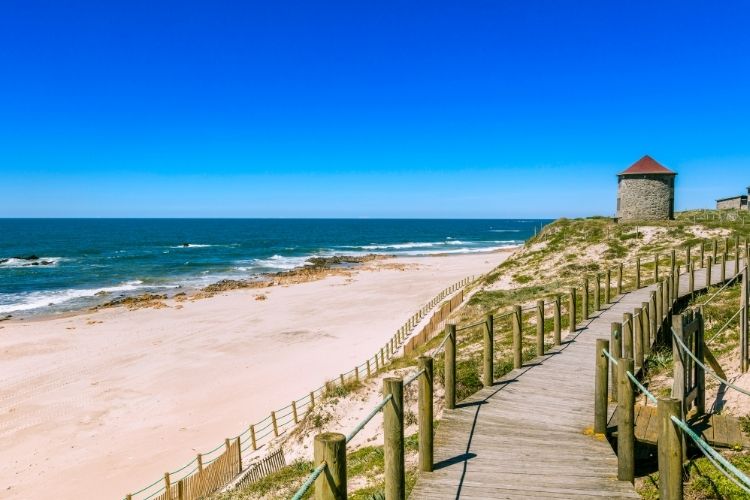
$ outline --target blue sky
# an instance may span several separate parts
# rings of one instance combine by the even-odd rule
[[[739,2],[563,2],[559,1],[381,2],[45,2],[5,0],[0,21],[0,216],[405,217],[550,217],[614,213],[617,173],[646,153],[678,172],[677,208],[710,207],[716,197],[741,193],[750,182],[750,37],[746,28],[750,4]]]

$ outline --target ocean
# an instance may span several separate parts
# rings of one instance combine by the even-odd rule
[[[17,317],[69,311],[89,307],[123,295],[133,295],[148,292],[169,294],[185,288],[198,288],[223,279],[259,279],[264,274],[302,267],[311,256],[383,254],[418,256],[486,252],[522,243],[550,220],[492,220],[274,219],[0,219],[0,315]]]

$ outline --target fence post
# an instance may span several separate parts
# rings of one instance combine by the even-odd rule
[[[536,339],[536,344],[537,356],[543,356],[545,351],[544,336],[545,332],[544,317],[544,300],[542,299],[537,301],[536,306],[536,322],[537,320],[536,331],[537,334]]]
[[[316,468],[325,461],[326,467],[316,480],[314,488],[316,500],[345,500],[347,495],[346,450],[346,438],[343,434],[326,432],[316,435],[314,439],[314,461]]]
[[[633,318],[631,313],[624,313],[623,316],[623,353],[622,353],[625,358],[634,359],[634,346],[633,341],[634,339],[632,327],[633,325]]]
[[[643,338],[642,329],[642,308],[636,307],[634,310],[632,322],[632,332],[634,339],[635,367],[642,370],[645,359],[644,354]]]
[[[455,391],[456,387],[455,373],[456,369],[456,328],[454,324],[446,324],[446,330],[447,340],[445,346],[445,364],[444,368],[445,386],[445,408],[454,410],[456,401]]]
[[[599,273],[596,273],[595,276],[594,302],[594,311],[601,311],[601,291],[600,293],[601,285],[601,278]]]
[[[645,363],[645,358],[648,357],[651,351],[650,321],[649,310],[649,302],[642,302],[641,311],[641,328],[642,342],[644,362]],[[645,364],[641,367],[645,367]]]
[[[691,297],[694,293],[695,287],[695,270],[694,266],[691,262],[688,266],[689,279],[688,288],[688,292]]]
[[[724,283],[726,280],[726,273],[727,267],[726,265],[728,256],[726,246],[725,247],[722,254],[721,275],[721,283]]]
[[[690,245],[686,245],[685,251],[686,259],[686,264],[688,267],[688,272],[692,263],[691,247]]]
[[[650,295],[649,307],[650,333],[649,337],[650,339],[650,347],[656,343],[657,339],[658,332],[657,311],[657,293],[652,291]]]
[[[658,452],[658,466],[660,474],[659,481],[659,498],[663,500],[683,500],[683,485],[682,481],[683,475],[683,442],[682,433],[678,426],[672,421],[671,417],[681,418],[680,411],[680,400],[673,398],[660,398],[657,404],[657,414],[659,421]]]
[[[596,339],[596,355],[595,388],[595,399],[594,432],[600,434],[605,434],[607,426],[608,390],[608,372],[609,360],[603,352],[603,350],[609,351],[609,341],[605,339]]]
[[[419,458],[420,470],[426,472],[431,472],[433,468],[433,357],[421,356],[418,359],[418,369],[425,372],[419,378],[418,384],[419,434]]]
[[[485,318],[484,344],[483,361],[484,368],[483,371],[483,385],[487,387],[491,386],[494,381],[494,329],[494,323],[492,314],[487,314]]]
[[[384,396],[391,395],[391,400],[383,407],[384,449],[385,491],[385,498],[399,500],[405,499],[405,467],[403,413],[403,382],[402,378],[389,377],[384,380],[383,390]]]
[[[677,263],[676,260],[676,254],[675,249],[672,249],[670,255],[670,274],[674,272],[675,267]]]
[[[700,267],[703,268],[705,267],[705,242],[701,240],[700,249]]]
[[[237,448],[237,451],[238,467],[240,473],[242,470],[242,459],[241,440],[239,436],[235,439],[235,440]]]
[[[655,254],[654,255],[654,283],[658,283],[659,279],[659,254],[657,253]]]
[[[605,303],[610,305],[611,301],[611,269],[607,269],[606,273],[605,292]]]
[[[640,256],[636,256],[636,279],[635,290],[640,289],[641,281],[641,260]]]
[[[556,295],[554,301],[553,317],[554,329],[554,344],[557,346],[561,345],[561,300],[559,295]]]
[[[165,487],[165,491],[164,495],[166,499],[170,499],[172,498],[171,493],[171,485],[170,474],[167,472],[165,472],[164,477]]]
[[[589,319],[589,281],[588,277],[584,277],[583,281],[582,302],[582,318],[585,322],[585,320]]]
[[[513,351],[514,368],[517,369],[522,367],[522,313],[521,306],[515,305],[512,316]]]
[[[575,288],[571,287],[569,291],[569,309],[568,313],[569,317],[569,332],[573,334],[576,330],[577,316],[576,312],[577,306],[576,301],[577,293]]]
[[[658,282],[656,290],[656,302],[657,322],[657,327],[660,331],[663,324],[664,316],[663,310],[664,300],[664,286],[663,282]]]
[[[618,435],[617,444],[618,466],[618,479],[620,480],[633,482],[634,478],[634,394],[631,382],[627,376],[629,370],[632,374],[634,362],[632,358],[622,358],[618,360]]]
[[[617,277],[617,295],[619,295],[623,293],[623,264],[619,262],[618,266]]]
[[[178,500],[185,500],[185,491],[184,484],[182,479],[179,479],[177,483],[177,492]]]
[[[707,288],[711,286],[712,284],[712,270],[713,264],[714,262],[712,257],[708,255],[707,261],[708,259],[708,264],[706,268],[706,286]]]
[[[717,259],[717,253],[718,247],[717,240],[715,239],[713,239],[712,244],[712,255],[713,261],[716,261]]]
[[[610,348],[610,352],[613,358],[618,359],[622,358],[622,323],[616,322],[611,322]],[[616,402],[617,400],[618,387],[617,383],[618,379],[617,366],[612,364],[610,378],[611,383],[610,394],[611,399]]]
[[[278,428],[276,415],[275,411],[271,411],[271,417],[274,435],[276,437],[278,437]]]
[[[687,414],[687,410],[685,402],[685,366],[683,361],[686,357],[676,339],[672,337],[673,363],[673,375],[672,396],[680,401],[681,407],[681,416]],[[686,314],[673,315],[672,326],[673,331],[672,335],[684,343],[684,336],[683,331],[689,310]]]

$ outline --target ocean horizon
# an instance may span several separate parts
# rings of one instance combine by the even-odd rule
[[[372,254],[416,257],[443,254],[462,254],[494,251],[521,244],[551,219],[206,219],[202,218],[158,219],[129,218],[95,219],[48,218],[44,219],[0,219],[0,315],[13,317],[64,312],[90,307],[119,297],[150,293],[170,294],[185,289],[200,288],[224,279],[261,279],[263,275],[303,267],[309,258],[339,255],[358,256]]]

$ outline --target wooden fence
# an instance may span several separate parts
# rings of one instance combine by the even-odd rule
[[[450,314],[462,304],[464,299],[464,292],[462,288],[461,290],[448,300],[444,302],[436,312],[432,316],[429,322],[415,335],[410,338],[404,345],[404,354],[407,355],[411,353],[418,347],[424,344],[442,331],[447,320]]]

